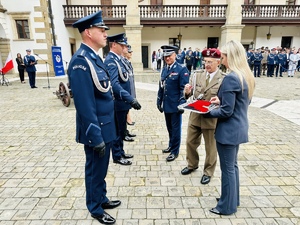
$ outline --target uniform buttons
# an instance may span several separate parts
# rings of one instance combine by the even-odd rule
[[[90,143],[92,143],[90,139],[89,142]]]
[[[103,125],[103,123],[100,123],[100,125]]]

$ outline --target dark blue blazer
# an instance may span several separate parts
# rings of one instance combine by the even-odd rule
[[[35,72],[36,70],[35,64],[36,64],[37,62],[34,56],[30,55],[26,55],[25,57],[24,55],[24,63],[26,67],[26,71],[29,72]],[[36,63],[31,65],[30,65],[31,61],[32,62]]]
[[[282,66],[284,66],[286,62],[287,58],[287,57],[285,53],[281,53],[277,55],[276,54],[276,59],[275,59],[277,63],[281,65]]]
[[[166,113],[174,113],[178,112],[178,105],[185,103],[186,101],[183,96],[183,92],[185,84],[189,83],[189,72],[185,66],[181,66],[178,62],[175,62],[168,72],[167,66],[163,68],[161,76],[161,79],[158,92],[157,100],[157,104],[163,107],[163,111]]]
[[[110,79],[112,83],[113,95],[114,93],[115,101],[116,111],[125,111],[131,109],[131,105],[130,104],[133,100],[131,93],[129,75],[120,58],[115,54],[111,52],[109,52],[104,62],[109,73]],[[122,71],[123,76],[127,78],[129,79],[126,81],[122,80],[120,76],[118,68],[116,63],[117,61],[120,66]]]
[[[248,92],[248,85],[244,81],[243,91],[241,83],[237,75],[233,71],[224,78],[217,95],[220,100],[220,107],[211,111],[209,114],[210,117],[218,118],[215,133],[215,137],[216,141],[222,144],[233,145],[237,145],[243,143],[248,142],[248,128],[249,128],[247,115],[249,103]]]
[[[263,57],[261,53],[254,53],[251,57],[251,62],[255,63],[253,64],[256,65],[260,65],[263,58]]]
[[[270,53],[267,58],[267,64],[269,64],[273,65],[277,63],[276,61],[277,57],[277,55],[272,53]]]
[[[116,137],[116,127],[114,117],[114,103],[111,88],[106,92],[102,92],[97,89],[92,79],[90,68],[85,58],[85,57],[89,59],[95,68],[99,82],[105,88],[107,88],[109,83],[109,77],[102,60],[92,49],[82,43],[80,47],[76,52],[71,59],[68,69],[68,72],[70,87],[72,91],[76,112],[76,141],[83,144],[93,147],[99,144],[103,141],[106,143],[113,141]]]

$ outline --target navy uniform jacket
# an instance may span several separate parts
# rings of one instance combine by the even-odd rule
[[[270,53],[268,56],[267,60],[267,64],[271,64],[272,65],[276,64],[276,54]]]
[[[252,61],[254,65],[260,65],[263,58],[263,57],[261,53],[254,53],[251,57],[251,61]]]
[[[162,107],[164,112],[167,113],[174,113],[178,112],[178,105],[185,103],[186,101],[183,96],[184,96],[183,93],[184,87],[189,81],[189,72],[185,66],[181,66],[180,64],[175,61],[175,62],[168,72],[167,66],[163,68],[160,81],[157,100],[157,105],[163,106]]]
[[[94,66],[99,81],[103,88],[109,88],[109,77],[101,58],[90,48],[84,44],[81,44],[80,48],[76,51],[71,60],[68,69],[69,81],[71,90],[72,90],[74,102],[76,110],[76,141],[83,144],[93,147],[100,144],[103,140],[106,144],[112,141],[116,138],[116,127],[114,117],[114,103],[111,88],[106,92],[99,91],[96,87],[93,81],[89,65],[84,57],[88,58]]]
[[[211,111],[208,116],[218,118],[215,133],[215,137],[216,141],[222,144],[229,145],[238,145],[242,143],[248,142],[248,127],[249,129],[247,114],[249,104],[250,100],[248,98],[248,87],[245,81],[244,84],[244,89],[243,91],[239,77],[232,72],[225,76],[221,84],[217,95],[220,101],[220,107]]]
[[[185,54],[182,52],[181,54],[177,54],[176,59],[176,61],[180,64],[184,64]]]
[[[279,64],[282,66],[284,66],[286,62],[287,58],[286,54],[284,53],[279,53],[276,57],[276,59],[275,59],[278,65]]]
[[[26,71],[29,72],[35,72],[36,70],[36,69],[35,65],[37,62],[34,56],[30,55],[26,55],[25,57],[24,55],[24,63],[26,67]],[[35,64],[33,64],[31,65],[30,66],[30,62],[35,62]]]
[[[129,74],[130,90],[131,88],[130,92],[132,97],[135,98],[136,98],[136,92],[135,88],[134,73],[133,68],[131,63],[128,59],[124,57],[122,62]]]
[[[252,60],[253,53],[248,51],[247,50],[246,56],[247,54],[247,60],[249,65],[254,63]]]
[[[115,101],[116,111],[125,111],[131,109],[131,105],[130,104],[133,100],[134,99],[131,95],[130,82],[129,78],[129,74],[126,70],[120,58],[115,54],[111,52],[110,51],[105,59],[105,64],[107,69],[109,73],[110,79],[112,83],[113,95],[114,93]],[[120,66],[122,71],[122,75],[125,80],[123,80],[119,73],[119,69],[116,63],[117,61]]]

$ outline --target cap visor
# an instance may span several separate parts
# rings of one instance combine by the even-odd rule
[[[106,30],[110,30],[110,28],[106,26],[96,26],[99,28],[104,28]]]
[[[163,53],[163,56],[169,56],[173,54],[174,53],[176,52],[174,51],[170,52],[167,52]]]

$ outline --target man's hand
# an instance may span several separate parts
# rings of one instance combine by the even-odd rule
[[[184,113],[184,109],[178,109],[178,112],[179,114],[183,114]]]
[[[139,110],[141,109],[141,105],[139,103],[136,99],[133,99],[133,100],[130,104],[134,109]]]
[[[102,158],[105,154],[105,149],[106,147],[104,141],[103,142],[93,148],[93,150],[99,153],[99,158]]]
[[[220,101],[218,97],[216,96],[215,96],[211,98],[210,101],[212,104],[220,105]]]
[[[163,111],[163,107],[162,109],[161,105],[157,104],[158,111],[159,110],[162,114]]]
[[[190,94],[193,87],[189,84],[187,83],[184,88],[184,93],[188,95]]]

